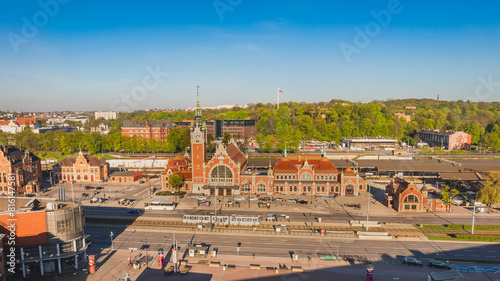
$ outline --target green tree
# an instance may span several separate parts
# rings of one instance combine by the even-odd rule
[[[447,207],[447,212],[451,211],[452,201],[453,201],[453,197],[459,193],[458,190],[448,187],[450,186],[445,186],[441,191],[442,196],[441,200],[444,202]]]
[[[183,177],[179,174],[174,173],[176,174],[171,174],[169,177],[168,182],[170,186],[178,191],[182,187],[183,181]]]
[[[222,142],[224,145],[228,145],[228,144],[232,137],[230,133],[226,132],[224,132],[222,140]]]
[[[491,212],[492,204],[500,203],[500,172],[496,171],[497,172],[490,172],[487,177],[485,186],[478,192],[477,196],[477,200],[484,203],[488,206]]]

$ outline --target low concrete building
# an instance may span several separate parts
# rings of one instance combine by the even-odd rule
[[[344,137],[341,142],[342,146],[348,148],[352,150],[363,150],[367,151],[380,150],[393,150],[397,148],[397,143],[398,143],[397,139],[390,138],[376,137]]]

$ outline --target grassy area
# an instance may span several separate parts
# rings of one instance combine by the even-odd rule
[[[429,240],[442,240],[463,241],[473,241],[492,242],[500,242],[500,236],[488,235],[451,235],[453,236],[445,235],[425,235],[427,236]]]
[[[431,230],[469,230],[469,232],[472,228],[472,226],[470,225],[424,225],[420,228],[419,225],[414,225],[417,229],[424,230],[428,229]],[[475,225],[474,228],[476,230],[500,230],[500,226],[498,225]]]

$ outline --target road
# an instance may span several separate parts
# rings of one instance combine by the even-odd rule
[[[303,237],[294,238],[288,237],[270,237],[237,235],[185,233],[177,233],[175,236],[183,253],[187,244],[204,243],[212,246],[210,248],[217,248],[220,254],[237,254],[237,244],[241,243],[239,255],[272,256],[286,257],[290,255],[290,251],[298,253],[300,257],[317,257],[317,254],[335,254],[364,256],[374,259],[400,259],[405,256],[414,256],[421,259],[432,259],[436,258],[447,259],[500,261],[500,243],[462,242],[434,241],[401,241],[342,239]],[[169,249],[172,244],[174,234],[165,232],[112,230],[114,234],[113,245],[115,249],[143,248],[155,251],[159,248]],[[92,247],[105,248],[110,247],[110,230],[87,228],[86,233],[92,235]]]

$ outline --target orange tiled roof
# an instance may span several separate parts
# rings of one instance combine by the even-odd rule
[[[328,173],[339,173],[338,169],[335,166],[332,162],[325,157],[323,157],[318,163],[318,164],[314,166],[314,170],[315,172]]]
[[[287,157],[283,157],[278,160],[279,161],[275,163],[274,167],[274,171],[277,172],[298,172],[298,170],[295,164]]]

